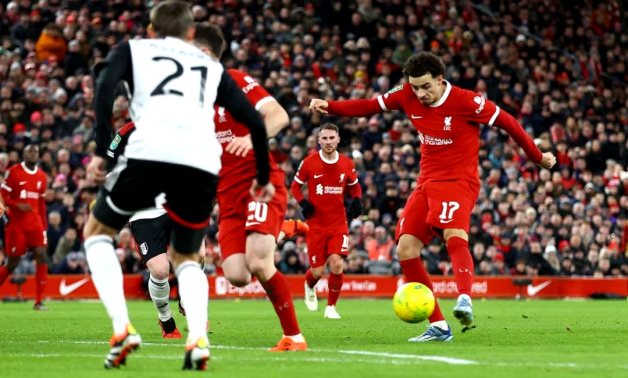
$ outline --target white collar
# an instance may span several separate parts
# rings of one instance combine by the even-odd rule
[[[443,94],[439,100],[434,103],[429,106],[431,107],[438,107],[442,105],[447,99],[450,93],[452,88],[451,84],[447,81],[445,79],[446,87],[446,88]]]
[[[338,151],[335,151],[335,158],[334,158],[330,160],[325,158],[325,157],[322,150],[319,150],[319,155],[324,162],[328,164],[333,164],[337,163],[339,159],[339,155]]]
[[[36,174],[38,169],[37,164],[33,170],[31,170],[26,166],[25,162],[22,162],[21,164],[24,171],[29,174],[32,175]]]

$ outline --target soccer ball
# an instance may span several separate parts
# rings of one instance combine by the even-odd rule
[[[420,283],[415,282],[411,282],[403,285],[398,288],[393,298],[393,310],[398,317],[405,322],[410,323],[418,323],[423,321],[429,317],[433,313],[435,305],[435,298],[433,292],[426,286]]]

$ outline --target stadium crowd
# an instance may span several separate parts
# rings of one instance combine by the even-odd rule
[[[550,3],[542,0],[497,1],[359,0],[353,2],[326,0],[301,1],[221,0],[192,2],[195,19],[220,25],[229,43],[224,64],[250,72],[290,112],[290,127],[269,142],[271,152],[291,181],[301,160],[317,148],[316,129],[325,120],[341,125],[341,150],[352,158],[360,174],[365,209],[362,217],[351,222],[350,250],[345,273],[399,274],[393,238],[398,215],[416,182],[420,152],[417,134],[402,114],[390,113],[370,118],[342,119],[313,115],[307,107],[311,98],[369,98],[392,89],[402,81],[401,65],[414,52],[430,51],[442,56],[448,67],[446,78],[456,85],[481,93],[517,118],[543,150],[555,150],[559,164],[551,171],[538,169],[500,130],[482,126],[480,156],[481,193],[473,215],[469,241],[478,274],[628,276],[628,179],[626,130],[628,125],[628,74],[624,66],[628,35],[622,32],[628,15],[617,1]],[[94,150],[93,80],[91,70],[119,40],[145,36],[150,1],[92,0],[0,1],[0,173],[21,160],[21,151],[28,142],[41,145],[41,165],[50,178],[47,195],[49,256],[53,273],[86,273],[86,266],[80,240],[89,205],[97,191],[86,181],[85,168]],[[308,262],[303,237],[281,243],[274,259],[284,273],[304,273]],[[423,250],[423,261],[431,274],[452,275],[451,266],[441,241]],[[136,272],[143,268],[127,228],[119,234],[117,252],[125,272]],[[221,271],[215,226],[208,235],[208,274]],[[121,97],[116,101],[114,125],[118,128],[127,121],[127,102]],[[298,204],[291,198],[287,218],[299,218]],[[19,268],[24,274],[33,268],[27,262]]]

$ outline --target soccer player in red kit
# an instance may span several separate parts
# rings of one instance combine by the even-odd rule
[[[31,144],[24,148],[23,153],[24,161],[9,168],[5,175],[5,179],[0,191],[7,210],[9,221],[5,228],[5,252],[8,257],[8,265],[0,267],[0,286],[18,264],[22,256],[30,249],[34,251],[36,262],[36,298],[34,306],[34,310],[44,310],[48,308],[42,302],[47,276],[48,269],[46,260],[47,240],[46,232],[47,228],[47,217],[46,206],[44,197],[47,186],[47,175],[38,167],[39,157],[39,149],[37,145]]]
[[[299,351],[308,349],[299,327],[287,278],[274,266],[274,254],[276,247],[276,241],[281,229],[287,205],[287,191],[285,185],[285,173],[271,160],[270,181],[275,188],[275,195],[269,203],[256,202],[250,195],[251,182],[255,177],[255,156],[251,150],[249,130],[243,125],[235,120],[231,114],[222,107],[217,107],[215,115],[216,135],[223,148],[217,193],[217,199],[219,208],[218,241],[220,246],[223,272],[232,285],[241,287],[247,285],[251,279],[251,274],[257,278],[264,288],[279,318],[283,331],[283,338],[269,351]],[[290,122],[287,113],[271,95],[249,75],[242,71],[230,69],[229,74],[251,103],[262,114],[269,138],[275,135]],[[220,57],[225,47],[225,42],[220,29],[212,25],[201,24],[196,27],[195,41],[199,47],[214,56]]]
[[[336,305],[343,283],[343,260],[348,255],[349,247],[348,226],[344,203],[345,188],[348,187],[352,201],[349,211],[351,219],[357,217],[361,212],[361,191],[353,161],[336,150],[340,140],[338,126],[328,123],[321,127],[318,137],[318,141],[321,147],[320,151],[305,158],[300,165],[292,183],[291,191],[295,199],[299,202],[310,229],[306,239],[310,264],[310,268],[306,271],[305,294],[305,305],[311,311],[316,311],[318,304],[314,287],[324,272],[326,264],[329,263],[330,273],[328,282],[329,294],[324,317],[331,319],[341,319],[336,309]],[[304,198],[301,188],[307,183],[308,199]]]
[[[420,172],[416,189],[411,195],[398,222],[396,231],[397,251],[402,269],[407,281],[422,283],[432,287],[430,278],[420,260],[420,251],[439,233],[445,241],[452,264],[459,294],[454,314],[466,327],[473,322],[473,310],[470,296],[474,273],[473,261],[468,248],[468,232],[471,213],[479,193],[478,157],[480,130],[479,124],[499,127],[507,132],[525,152],[529,159],[541,167],[549,169],[557,162],[552,153],[540,151],[518,122],[509,114],[481,95],[452,85],[444,79],[445,66],[441,59],[433,54],[422,52],[409,58],[404,67],[406,83],[372,99],[339,101],[311,100],[310,108],[320,113],[328,113],[344,116],[368,116],[392,110],[403,110],[417,131],[421,146]],[[437,303],[430,320],[430,326],[426,332],[408,341],[414,342],[437,341],[449,341],[454,339]]]

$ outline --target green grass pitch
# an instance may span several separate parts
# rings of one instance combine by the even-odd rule
[[[308,312],[299,298],[296,302],[299,320],[311,350],[297,353],[270,353],[265,350],[279,340],[281,332],[270,303],[258,300],[210,300],[210,336],[212,357],[208,372],[181,372],[183,349],[181,340],[162,340],[152,303],[145,301],[128,302],[131,319],[145,341],[142,347],[128,358],[127,365],[116,371],[105,371],[103,364],[112,327],[100,302],[49,302],[49,312],[34,312],[31,303],[0,303],[0,313],[3,323],[0,329],[0,377],[171,377],[203,374],[213,377],[421,377],[605,377],[628,377],[628,302],[619,300],[611,301],[572,300],[540,301],[480,300],[474,302],[477,328],[462,334],[451,313],[453,301],[442,301],[441,305],[454,331],[454,340],[450,343],[411,344],[405,340],[424,331],[426,324],[412,325],[403,323],[393,315],[390,300],[343,300],[337,306],[342,320],[323,320],[322,311]],[[175,317],[183,333],[185,319],[177,313]]]

